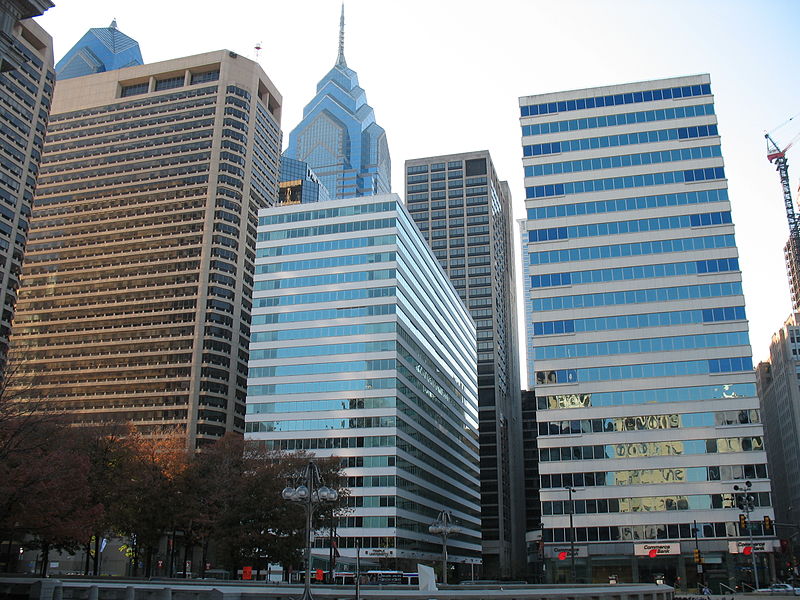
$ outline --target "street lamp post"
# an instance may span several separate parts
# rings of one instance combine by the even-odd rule
[[[428,527],[429,532],[433,534],[440,534],[442,537],[442,580],[443,584],[447,585],[447,562],[448,558],[447,547],[447,539],[450,534],[460,531],[460,527],[453,525],[452,513],[448,510],[444,510],[439,513],[436,521]]]
[[[575,583],[577,579],[576,573],[575,556],[575,535],[573,519],[574,511],[574,506],[572,494],[576,490],[570,486],[566,487],[569,495],[569,518],[570,540],[571,570],[571,575],[572,583]]]
[[[737,485],[734,486],[734,490],[739,493],[738,506],[746,515],[746,523],[748,531],[751,551],[752,564],[754,576],[755,589],[759,588],[759,582],[755,549],[753,543],[753,537],[752,528],[750,520],[750,515],[754,508],[754,497],[749,493],[752,486],[751,481],[747,480],[744,488]]]
[[[288,486],[281,492],[282,499],[304,505],[306,516],[305,547],[304,557],[305,569],[305,579],[304,592],[301,600],[314,600],[310,591],[311,573],[311,542],[312,520],[313,513],[317,505],[324,502],[335,502],[338,497],[337,491],[324,485],[318,466],[311,460],[302,471],[297,475],[297,487]]]

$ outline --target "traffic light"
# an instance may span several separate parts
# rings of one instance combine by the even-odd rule
[[[739,527],[740,531],[746,531],[747,527],[747,518],[745,514],[740,512],[739,517]]]
[[[695,563],[699,564],[703,561],[702,560],[701,554],[699,549],[694,549],[693,551],[694,561]]]
[[[763,521],[763,525],[764,533],[765,535],[769,535],[773,533],[773,525],[770,517],[768,516],[764,516]]]

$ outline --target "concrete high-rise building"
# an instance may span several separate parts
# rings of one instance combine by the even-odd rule
[[[32,200],[36,185],[55,78],[53,70],[52,38],[31,18],[42,14],[54,5],[48,0],[33,1],[11,0],[0,5],[0,110],[2,114],[0,145],[0,299],[3,311],[0,317],[0,366],[5,361],[28,231]]]
[[[149,434],[174,425],[185,431],[190,447],[213,441],[229,430],[243,432],[250,319],[258,210],[277,202],[279,166],[281,96],[258,65],[227,50],[58,81],[31,221],[30,239],[14,326],[12,354],[20,364],[20,378],[31,378],[23,395],[57,410],[66,410],[77,423],[130,422]]]
[[[391,164],[385,131],[376,123],[373,109],[367,103],[365,91],[359,86],[357,73],[347,66],[344,55],[344,13],[342,8],[340,27],[338,56],[334,67],[318,82],[316,95],[304,108],[302,121],[291,131],[285,156],[308,164],[334,199],[389,193],[391,189]]]
[[[507,183],[499,180],[488,151],[472,152],[406,160],[406,204],[411,215],[467,307],[477,326],[479,413],[480,427],[483,578],[520,577],[524,564],[524,531],[518,526],[524,519],[524,497],[522,469],[522,434],[517,339],[516,296],[513,260],[511,195]]]
[[[738,531],[737,491],[751,481],[754,506],[752,517],[759,566],[774,544],[762,529],[761,518],[772,515],[770,487],[731,212],[709,75],[702,75],[524,97],[520,99],[527,214],[526,272],[527,334],[532,363],[528,381],[536,391],[544,547],[549,577],[571,581],[573,564],[579,580],[607,581],[612,573],[623,581],[651,581],[660,573],[668,582],[697,583],[693,550],[698,547],[705,560],[705,579],[713,585],[736,581],[750,558],[736,553],[744,535]]]
[[[442,510],[450,511],[459,530],[448,539],[449,563],[465,577],[480,560],[480,513],[475,324],[396,195],[380,195],[307,205],[295,204],[260,211],[259,220],[248,389],[246,438],[275,450],[304,450],[319,456],[339,456],[351,491],[346,504],[353,510],[337,524],[342,559],[354,564],[359,540],[363,565],[415,571],[417,562],[440,565],[442,538],[427,531]],[[319,536],[314,552],[316,565],[326,569],[329,539]]]
[[[110,71],[132,66],[142,65],[143,61],[138,42],[118,30],[116,20],[113,20],[109,26],[104,28],[91,28],[62,58],[56,65],[56,73],[58,81],[70,78]]]
[[[776,522],[792,524],[793,528],[778,531],[779,537],[789,539],[800,529],[800,314],[794,313],[772,337],[769,360],[759,364],[756,370],[758,390],[765,433],[767,455],[773,486],[773,492]]]

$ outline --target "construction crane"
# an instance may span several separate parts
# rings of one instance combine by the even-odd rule
[[[800,224],[794,208],[788,171],[788,164],[786,153],[796,140],[800,138],[800,133],[781,150],[769,133],[765,133],[765,138],[767,142],[767,157],[770,163],[774,163],[779,174],[784,200],[785,208],[790,234],[784,250],[788,277],[790,286],[793,311],[797,312],[800,308]],[[791,117],[787,123],[795,118]]]

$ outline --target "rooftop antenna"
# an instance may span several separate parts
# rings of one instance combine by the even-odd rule
[[[347,67],[344,55],[344,5],[342,2],[340,21],[339,40],[338,55],[336,64],[345,67]]]
[[[115,16],[112,20],[112,21],[109,26],[109,28],[117,29],[117,22]]]
[[[255,46],[255,55],[256,61],[258,61],[261,49],[262,49],[262,44],[261,42],[257,42]]]

